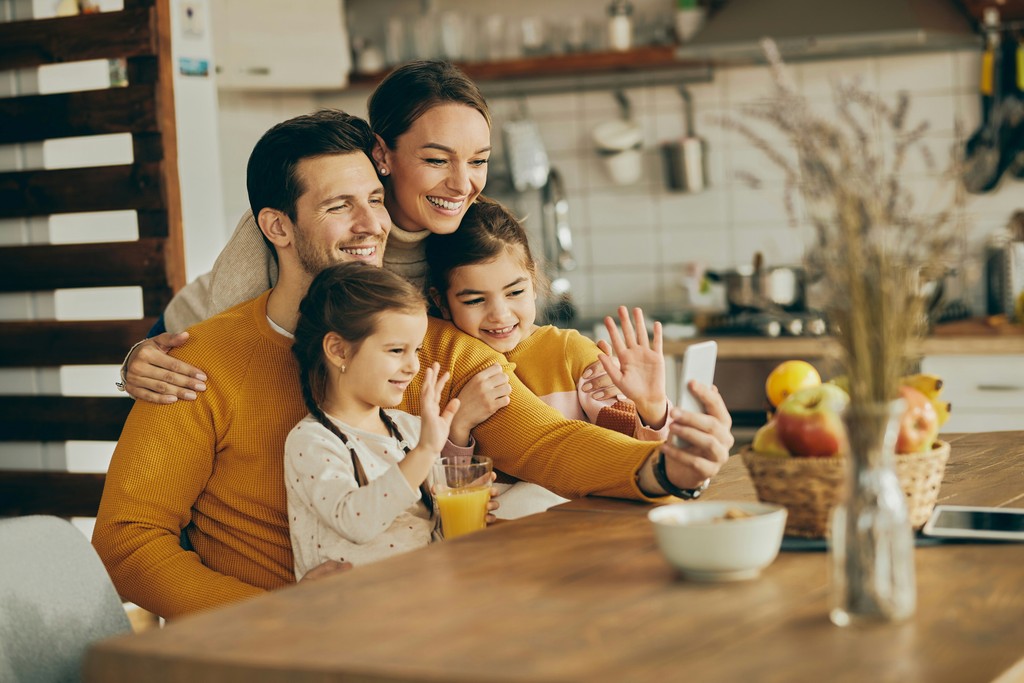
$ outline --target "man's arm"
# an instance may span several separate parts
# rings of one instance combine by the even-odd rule
[[[643,465],[659,451],[660,442],[642,442],[582,421],[567,420],[556,410],[545,404],[514,376],[514,366],[480,341],[463,334],[446,322],[431,319],[421,356],[422,363],[437,361],[453,375],[447,395],[455,397],[477,372],[497,362],[502,363],[512,385],[511,403],[473,430],[478,443],[477,452],[494,460],[496,468],[521,479],[539,484],[563,496],[572,497],[595,495],[636,499],[650,497],[638,487],[637,477]],[[418,414],[418,386],[407,389],[403,408]],[[653,488],[650,492],[659,496],[661,489]]]
[[[260,589],[205,567],[196,553],[182,549],[179,544],[180,531],[191,521],[191,509],[212,473],[215,449],[214,431],[208,408],[196,403],[182,403],[171,406],[137,403],[129,415],[109,468],[92,540],[119,593],[125,598],[167,619],[247,598],[263,593]]]

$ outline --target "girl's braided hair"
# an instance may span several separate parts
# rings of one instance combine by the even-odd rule
[[[358,349],[360,343],[374,333],[381,314],[387,312],[417,313],[426,311],[426,300],[417,287],[397,274],[360,262],[350,262],[327,267],[314,279],[299,307],[299,317],[292,350],[298,362],[302,392],[307,409],[318,421],[344,443],[349,441],[325,414],[320,406],[325,400],[329,379],[323,348],[323,339],[330,332],[334,332]],[[353,457],[359,485],[366,484],[366,478],[357,459]],[[381,411],[382,417],[391,433],[397,435],[397,430],[388,416]]]

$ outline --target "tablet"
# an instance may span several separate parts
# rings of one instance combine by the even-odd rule
[[[1006,508],[938,505],[921,532],[926,535],[936,537],[1024,541],[1024,508]]]

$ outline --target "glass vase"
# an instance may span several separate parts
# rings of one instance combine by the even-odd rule
[[[844,416],[849,442],[846,497],[834,510],[830,523],[831,597],[830,619],[835,625],[844,626],[864,623],[900,621],[911,616],[916,608],[916,593],[913,531],[909,520],[905,497],[895,471],[895,445],[905,402],[899,400],[888,404],[864,406],[851,405]]]

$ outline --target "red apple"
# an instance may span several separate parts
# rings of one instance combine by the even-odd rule
[[[779,439],[776,420],[774,418],[757,430],[753,440],[751,446],[754,451],[759,453],[772,455],[789,456],[789,452]]]
[[[810,457],[831,457],[843,452],[846,447],[846,434],[841,415],[849,403],[849,396],[839,387],[832,384],[822,384],[798,390],[786,398],[778,407],[775,419],[779,438],[788,451],[795,456]]]
[[[900,386],[899,391],[900,398],[905,401],[906,407],[901,419],[896,445],[896,452],[902,454],[926,452],[931,449],[937,437],[939,428],[938,416],[934,406],[929,398],[923,393],[917,389],[909,386]]]

